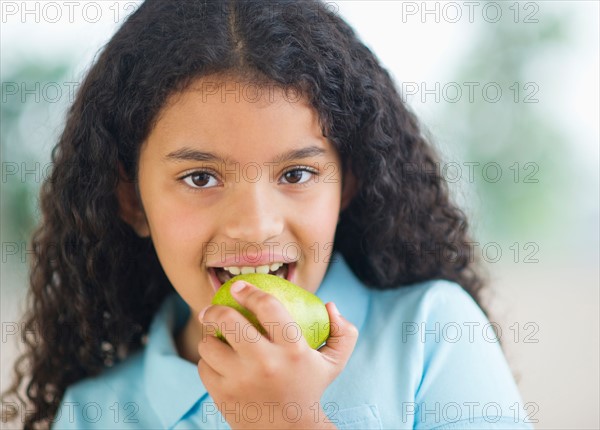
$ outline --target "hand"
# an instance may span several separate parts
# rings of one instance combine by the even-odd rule
[[[246,285],[239,293],[232,290],[233,297],[243,306],[255,314],[268,333],[265,337],[239,312],[230,307],[214,305],[204,309],[200,316],[204,333],[198,347],[201,358],[197,364],[200,377],[224,418],[233,429],[270,428],[335,428],[328,420],[320,405],[321,396],[325,390],[344,368],[356,344],[358,332],[355,326],[341,316],[332,302],[326,304],[331,326],[330,336],[325,345],[317,351],[311,348],[302,336],[297,336],[296,328],[290,328],[295,322],[280,301],[247,282],[240,281]],[[208,333],[214,333],[217,328],[224,334],[228,344]]]

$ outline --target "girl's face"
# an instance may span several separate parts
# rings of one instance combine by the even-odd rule
[[[350,196],[349,187],[342,193],[342,173],[339,155],[331,143],[322,136],[317,114],[306,101],[270,86],[263,89],[231,79],[205,78],[196,81],[188,90],[170,99],[141,149],[138,176],[140,197],[145,218],[143,230],[150,235],[163,268],[173,286],[196,314],[202,308],[209,305],[216,289],[221,285],[226,266],[232,273],[252,271],[258,267],[284,263],[283,275],[308,291],[315,292],[323,279],[328,264],[339,214]]]

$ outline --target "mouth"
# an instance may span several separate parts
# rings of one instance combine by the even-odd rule
[[[209,267],[209,273],[216,292],[222,285],[234,277],[240,274],[255,273],[261,273],[275,275],[292,282],[296,263],[284,263],[281,262],[268,265],[260,266],[242,266],[220,267]]]

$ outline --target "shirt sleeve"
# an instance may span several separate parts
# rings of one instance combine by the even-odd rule
[[[425,293],[419,329],[423,355],[422,377],[415,396],[414,412],[414,429],[476,429],[532,429],[531,408],[525,408],[514,379],[499,343],[492,324],[467,292],[455,282],[439,281]]]

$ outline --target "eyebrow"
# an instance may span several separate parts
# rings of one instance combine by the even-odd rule
[[[220,162],[228,164],[234,164],[235,160],[209,152],[205,152],[187,147],[183,147],[167,154],[165,158],[166,160],[179,162],[184,161],[213,162]],[[309,147],[291,150],[282,154],[277,155],[271,162],[276,164],[283,163],[293,160],[313,157],[322,156],[327,152],[326,150],[316,146],[307,146]]]

